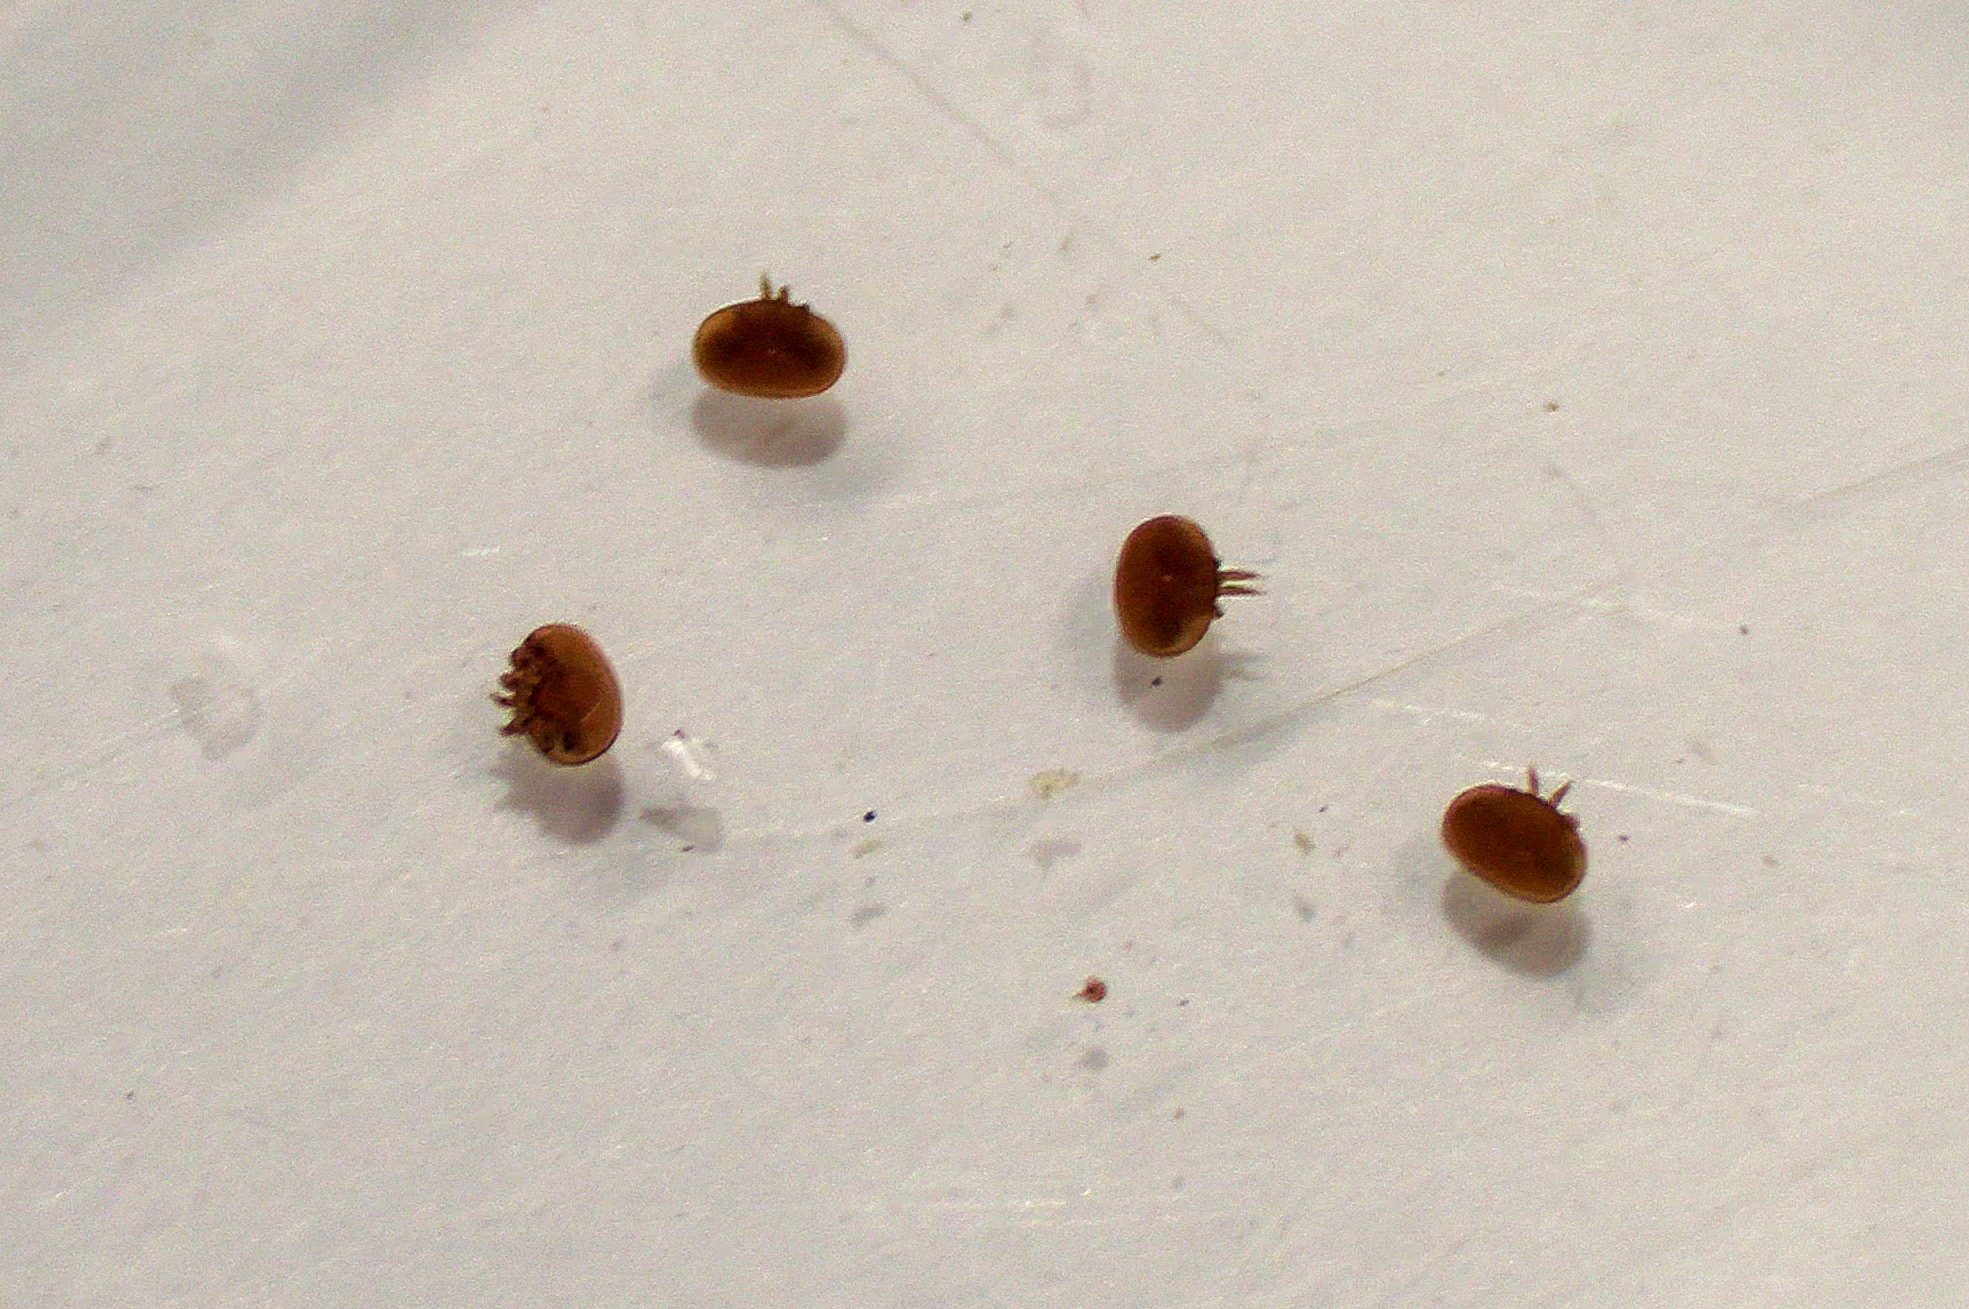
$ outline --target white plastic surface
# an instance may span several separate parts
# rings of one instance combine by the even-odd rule
[[[0,1304],[628,1306],[1931,1306],[1969,1303],[1969,259],[1969,24],[1943,4],[975,3],[15,4],[0,8],[0,498],[7,693],[0,707]],[[1573,902],[1527,917],[1452,870],[1435,834],[1450,795],[1531,764],[1572,790],[1593,866]],[[1121,537],[1157,511],[1197,517],[1229,563],[1266,575],[1191,657],[1158,665],[1118,647],[1106,593]],[[511,646],[548,620],[586,625],[616,661],[629,725],[601,763],[557,772],[500,736],[488,694]],[[842,328],[851,362],[828,397],[780,407],[706,393],[688,363],[690,332],[765,270]]]

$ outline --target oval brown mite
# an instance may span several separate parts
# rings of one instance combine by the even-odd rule
[[[1204,531],[1192,519],[1166,514],[1138,524],[1123,544],[1115,571],[1113,601],[1121,633],[1132,647],[1152,657],[1174,657],[1198,645],[1214,618],[1223,616],[1218,600],[1222,596],[1259,594],[1250,584],[1259,576],[1247,570],[1222,568]]]
[[[622,723],[622,698],[617,678],[598,644],[583,629],[567,624],[551,624],[535,629],[511,654],[511,668],[499,678],[504,691],[491,698],[513,714],[501,730],[503,735],[526,735],[543,756],[557,764],[580,765],[599,757],[614,743]]]
[[[762,276],[760,298],[721,307],[703,320],[694,338],[693,355],[696,367],[707,383],[721,390],[751,397],[786,399],[807,397],[827,391],[840,378],[846,363],[846,348],[835,326],[805,305],[789,302],[789,289],[783,284],[775,294],[768,278]]]
[[[1527,790],[1496,784],[1483,784],[1466,789],[1452,800],[1442,819],[1441,836],[1444,845],[1466,869],[1508,895],[1536,903],[1550,903],[1570,895],[1579,885],[1586,871],[1587,851],[1579,835],[1577,819],[1557,809],[1572,783],[1561,784],[1549,797],[1540,797],[1536,769],[1527,769]]]

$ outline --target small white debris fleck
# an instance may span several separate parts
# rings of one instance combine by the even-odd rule
[[[718,773],[712,763],[716,752],[715,746],[703,739],[691,736],[678,729],[659,746],[673,761],[681,772],[692,782],[715,781]]]

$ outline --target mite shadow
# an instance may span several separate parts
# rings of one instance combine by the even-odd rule
[[[1195,648],[1175,658],[1157,658],[1142,654],[1117,635],[1113,641],[1112,678],[1117,695],[1142,724],[1154,730],[1173,733],[1190,728],[1210,710],[1227,679],[1241,677],[1258,659],[1252,654],[1225,650],[1214,632],[1209,632]]]
[[[612,757],[606,755],[588,764],[568,768],[546,762],[525,743],[515,740],[496,762],[492,770],[509,788],[499,807],[530,813],[544,833],[572,845],[590,845],[606,837],[619,821],[624,803],[624,784],[620,768]]]
[[[848,418],[840,404],[827,395],[791,400],[759,399],[706,388],[700,392],[691,409],[691,424],[700,443],[711,452],[732,461],[765,468],[812,467],[835,455],[845,439]]]
[[[1457,866],[1444,883],[1440,900],[1442,916],[1472,948],[1511,972],[1530,977],[1556,977],[1569,971],[1583,959],[1591,942],[1591,921],[1570,899],[1547,905],[1526,903],[1508,896]]]

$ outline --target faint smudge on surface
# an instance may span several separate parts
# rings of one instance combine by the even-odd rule
[[[179,725],[198,742],[202,753],[209,761],[225,758],[248,744],[258,732],[262,713],[257,693],[241,669],[231,660],[212,650],[201,654],[192,673],[171,681],[167,689],[177,708]]]
[[[1080,773],[1065,769],[1047,769],[1033,775],[1028,781],[1028,785],[1034,796],[1041,801],[1050,801],[1077,785],[1080,780]]]
[[[1079,856],[1082,847],[1078,841],[1054,838],[1033,841],[1027,848],[1027,854],[1042,871],[1050,873],[1056,863]]]
[[[714,853],[723,845],[724,827],[720,810],[712,807],[685,805],[647,807],[641,814],[643,820],[679,839],[681,852]]]

